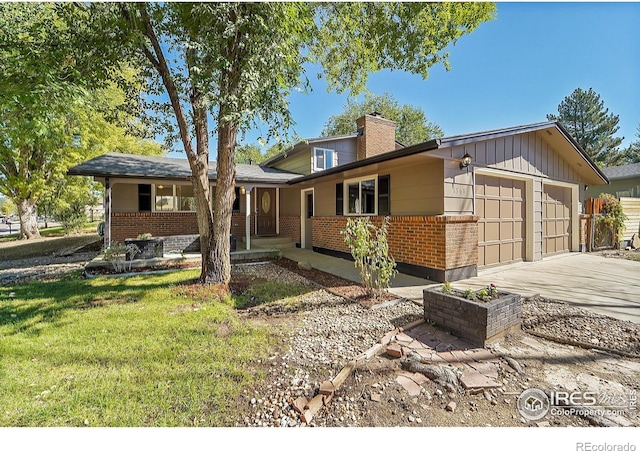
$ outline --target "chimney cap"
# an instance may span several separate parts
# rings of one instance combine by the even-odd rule
[[[381,113],[377,111],[373,111],[370,115],[370,116],[377,117],[382,117],[382,114]]]

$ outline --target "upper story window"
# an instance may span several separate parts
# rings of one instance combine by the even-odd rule
[[[332,168],[338,165],[337,151],[330,149],[314,148],[313,161],[313,171],[320,171]]]

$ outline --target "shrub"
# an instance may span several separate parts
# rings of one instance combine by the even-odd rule
[[[132,263],[135,256],[141,252],[139,248],[134,243],[126,244],[114,242],[110,246],[103,249],[103,260],[111,263],[116,272],[124,272],[126,269],[131,270]],[[128,264],[126,259],[127,255],[131,255]]]
[[[625,222],[627,218],[623,211],[622,205],[619,200],[610,194],[602,193],[598,198],[603,199],[603,206],[601,211],[601,215],[597,217],[596,231],[601,234],[610,231],[613,236],[613,243],[614,247],[618,248],[625,228]]]
[[[344,241],[348,246],[355,261],[355,266],[359,268],[363,287],[369,295],[379,294],[380,290],[388,290],[391,280],[397,273],[395,261],[389,252],[387,237],[389,217],[385,217],[379,229],[367,217],[363,218],[348,219],[345,229],[341,232],[344,236]]]

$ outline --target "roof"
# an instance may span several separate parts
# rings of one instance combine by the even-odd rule
[[[640,177],[640,163],[634,163],[636,164],[631,164],[620,166],[605,168],[602,170],[607,177],[611,180],[627,179],[628,178]]]
[[[101,177],[138,178],[184,180],[189,179],[192,175],[188,160],[175,158],[146,156],[117,153],[107,153],[69,169],[68,174],[73,175]],[[284,183],[300,175],[271,168],[263,167],[258,165],[236,164],[236,181],[241,182],[268,183]],[[209,180],[216,180],[216,162],[210,162],[209,173]]]
[[[607,177],[590,158],[562,125],[556,121],[543,122],[461,135],[456,135],[433,140],[381,154],[351,163],[291,180],[288,184],[293,184],[302,182],[381,162],[388,161],[414,154],[467,144],[506,136],[543,130],[557,129],[564,138],[578,153],[580,160],[584,160],[602,182],[608,183]]]

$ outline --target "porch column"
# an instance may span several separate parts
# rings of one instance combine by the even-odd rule
[[[110,231],[111,223],[110,215],[111,209],[111,187],[110,180],[107,176],[105,179],[105,187],[104,206],[105,216],[104,239],[104,245],[108,248],[110,247],[111,239],[111,235]]]
[[[280,217],[279,204],[280,192],[280,188],[276,187],[276,197],[275,201],[276,217],[276,235],[280,235],[280,220],[279,222]]]
[[[251,187],[245,186],[245,217],[246,251],[251,249],[250,237],[251,233],[251,226],[250,222],[251,216]]]

